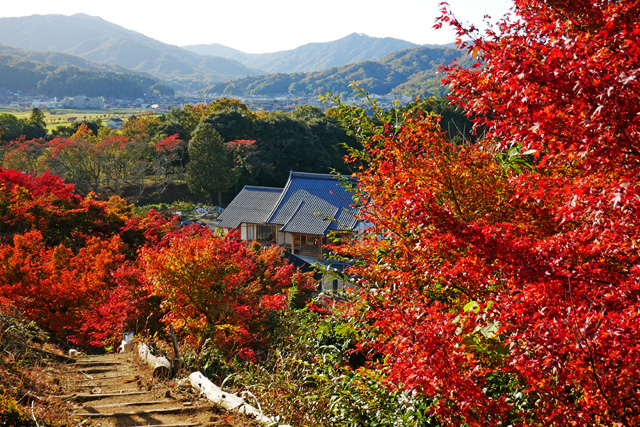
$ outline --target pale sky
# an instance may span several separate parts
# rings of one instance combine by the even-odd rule
[[[322,0],[318,1],[282,0],[170,0],[166,1],[150,0],[3,0],[0,9],[0,17],[13,17],[37,14],[60,14],[69,15],[77,13],[99,16],[108,21],[169,44],[178,45],[217,43],[249,53],[262,53],[292,49],[307,43],[333,41],[355,32],[377,37],[392,37],[420,44],[442,44],[454,41],[454,36],[449,30],[433,30],[434,19],[438,14],[440,0]],[[511,0],[448,0],[451,7],[460,20],[481,26],[485,15],[490,15],[494,22],[509,10],[512,4]]]

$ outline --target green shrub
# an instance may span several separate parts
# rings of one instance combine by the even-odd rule
[[[0,425],[4,426],[21,427],[32,427],[37,425],[35,421],[31,417],[23,408],[19,407],[15,399],[10,396],[2,394],[0,397]]]
[[[278,414],[282,421],[295,425],[336,426],[435,426],[440,425],[427,415],[431,401],[406,392],[394,391],[385,384],[385,379],[376,368],[377,361],[358,352],[357,347],[358,336],[352,322],[338,314],[322,314],[304,309],[287,312],[281,320],[274,346],[263,363],[239,366],[238,376],[242,378],[243,385],[258,397],[266,414]]]

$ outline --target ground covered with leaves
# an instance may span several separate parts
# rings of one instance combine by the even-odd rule
[[[69,403],[57,397],[61,390],[59,383],[59,366],[67,359],[56,345],[51,343],[48,336],[31,322],[24,321],[17,316],[0,312],[0,391],[0,426],[50,426],[73,425],[68,415],[70,407]]]
[[[0,425],[18,427],[69,426],[118,426],[151,424],[190,425],[213,425],[231,427],[254,427],[260,425],[247,416],[227,411],[203,399],[192,389],[187,381],[176,378],[161,380],[152,377],[152,369],[144,365],[134,353],[82,356],[78,359],[65,356],[63,348],[51,340],[47,334],[32,323],[25,321],[15,314],[1,313],[0,318],[0,390]],[[120,414],[108,417],[109,413]],[[85,413],[93,415],[84,417]]]

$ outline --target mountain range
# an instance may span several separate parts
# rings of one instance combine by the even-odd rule
[[[330,93],[345,96],[351,93],[350,83],[355,82],[369,92],[381,95],[389,94],[426,97],[444,95],[447,89],[440,83],[442,77],[438,73],[440,66],[457,60],[460,66],[471,66],[471,60],[459,51],[449,48],[438,48],[424,46],[391,53],[377,62],[369,60],[313,72],[303,73],[280,73],[244,78],[216,84],[204,89],[203,93],[214,95],[234,95],[273,96],[285,93],[302,97],[311,97]]]
[[[236,61],[220,57],[202,56],[176,46],[169,45],[106,21],[101,18],[82,14],[68,15],[35,15],[24,17],[0,19],[0,44],[16,47],[27,50],[60,52],[78,56],[89,61],[121,66],[132,71],[147,73],[168,83],[178,89],[189,90],[197,89],[215,82],[264,73],[249,68]]]
[[[174,90],[151,76],[140,73],[135,73],[121,66],[88,61],[79,57],[64,53],[31,51],[0,45],[0,87],[13,91],[19,91],[27,93],[37,93],[43,95],[61,97],[74,94],[83,94],[87,96],[102,96],[114,98],[137,98],[149,93],[154,93],[164,95],[174,95]]]
[[[370,70],[377,67],[379,74],[389,71],[394,61],[404,68],[402,72],[394,72],[386,78],[396,86],[415,79],[415,72],[425,72],[409,66],[414,72],[407,74],[409,62],[390,58],[399,54],[403,56],[417,48],[421,54],[409,54],[407,61],[425,56],[424,52],[431,48],[392,38],[377,38],[355,33],[333,42],[308,44],[291,50],[265,54],[250,54],[220,45],[199,45],[180,47],[166,44],[93,16],[77,14],[72,16],[58,15],[37,15],[15,18],[0,18],[0,45],[8,45],[0,48],[0,64],[6,73],[15,74],[24,69],[46,73],[64,68],[67,77],[70,72],[99,73],[103,79],[118,74],[139,76],[143,79],[156,79],[155,84],[149,85],[149,80],[144,80],[146,86],[169,87],[179,91],[192,92],[206,88],[222,88],[221,83],[227,83],[238,88],[244,86],[242,93],[261,93],[255,86],[270,86],[269,92],[274,90],[273,81],[288,81],[287,88],[291,91],[291,84],[295,83],[294,92],[315,93],[323,88],[311,88],[319,78],[323,87],[333,87],[325,82],[335,77],[342,80],[353,77],[371,78]],[[443,48],[434,48],[441,53],[426,55],[444,60],[453,55],[442,53]],[[235,91],[228,86],[221,91],[230,94]],[[421,59],[415,63],[425,64]],[[304,91],[296,89],[307,86]]]
[[[236,60],[253,69],[257,69],[270,73],[287,73],[319,71],[333,67],[337,67],[366,60],[378,60],[395,51],[418,47],[418,45],[407,41],[391,38],[375,38],[362,34],[354,33],[336,41],[321,43],[310,43],[291,50],[262,54],[249,54],[218,44],[184,46],[184,48],[200,55],[218,56]]]

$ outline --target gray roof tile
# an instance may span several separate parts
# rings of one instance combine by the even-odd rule
[[[224,211],[218,216],[219,227],[232,229],[238,227],[241,223],[264,224],[271,213],[283,190],[280,188],[249,186],[245,186]]]
[[[268,218],[267,223],[282,225],[281,231],[294,233],[316,235],[325,235],[331,230],[347,230],[356,228],[357,221],[354,215],[354,210],[350,206],[353,202],[351,193],[346,190],[339,179],[335,175],[291,172],[288,182],[281,194],[280,198]]]

